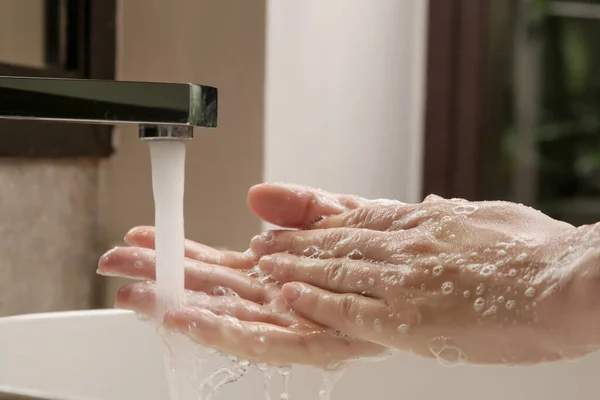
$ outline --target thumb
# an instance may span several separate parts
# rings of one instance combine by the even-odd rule
[[[264,183],[252,187],[249,191],[247,201],[249,207],[254,214],[265,221],[284,228],[303,228],[327,216],[337,215],[369,203],[369,201],[358,196],[331,193],[310,187],[288,184],[270,184]]]

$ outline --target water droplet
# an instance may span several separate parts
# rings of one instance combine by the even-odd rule
[[[477,252],[473,252],[469,255],[472,257],[477,257],[478,255],[478,253]]]
[[[471,292],[468,290],[467,290],[463,292],[463,296],[466,298],[469,298],[471,296]]]
[[[497,302],[499,303],[503,303],[505,300],[504,296],[500,296],[497,298]]]
[[[483,308],[485,304],[485,300],[481,297],[478,297],[474,302],[474,308],[476,312],[480,312]]]
[[[375,319],[374,322],[374,328],[377,333],[381,332],[381,323],[379,319]]]
[[[141,261],[135,261],[134,263],[134,267],[138,269],[140,269],[144,266],[143,265]]]
[[[456,237],[456,235],[455,234],[451,234],[450,236],[449,234],[449,239],[455,239]]]
[[[449,216],[447,216],[443,217],[440,221],[442,223],[446,223],[451,221],[453,219]]]
[[[456,263],[457,265],[461,265],[466,263],[466,260],[461,258],[457,260]]]
[[[370,286],[374,286],[375,282],[374,278],[370,277],[369,279],[368,277],[368,282]]]
[[[482,252],[486,253],[490,253],[492,250],[489,248],[487,248]]]
[[[531,287],[528,287],[525,292],[525,296],[530,298],[535,296],[536,292],[535,288]]]
[[[313,245],[311,246],[310,246],[303,251],[303,256],[311,258],[318,258],[321,253],[321,251],[317,246]]]
[[[477,210],[477,207],[473,205],[469,204],[465,204],[463,205],[459,205],[454,208],[454,212],[457,214],[467,215],[471,214]]]
[[[441,288],[442,290],[443,295],[448,295],[452,293],[454,289],[454,285],[453,282],[448,281],[443,283]]]
[[[364,322],[362,315],[358,314],[356,317],[356,324],[359,326],[363,326]]]
[[[501,249],[502,250],[498,250],[497,253],[498,256],[506,256],[507,254],[507,252],[506,251]]]
[[[132,256],[135,258],[136,258],[140,255],[136,252],[135,252],[131,254],[133,255]]]
[[[432,273],[433,271],[433,276],[439,276],[443,273],[444,269],[443,266],[439,265],[435,267],[434,266]]]
[[[408,324],[401,324],[397,327],[397,331],[401,334],[403,335],[406,334],[410,330],[411,326]]]
[[[448,255],[445,253],[440,253],[439,256],[439,258],[446,258]]]
[[[361,251],[357,249],[353,249],[347,256],[349,258],[355,260],[362,260],[364,257]]]
[[[517,271],[516,269],[512,269],[509,271],[509,275],[512,277],[515,277],[517,275]]]
[[[437,358],[439,362],[446,366],[450,367],[458,365],[466,361],[466,357],[462,351],[458,348],[450,338],[441,336],[433,338],[429,342],[429,348],[432,354]]]
[[[516,306],[516,301],[514,300],[508,300],[505,305],[505,307],[507,310],[511,310],[515,308]]]
[[[525,253],[523,253],[518,256],[517,255],[516,261],[518,262],[522,262],[526,260],[527,258],[527,254]]]

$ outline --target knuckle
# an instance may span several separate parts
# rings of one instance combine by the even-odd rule
[[[341,262],[334,260],[327,262],[324,268],[325,278],[325,284],[330,287],[335,287],[339,286],[343,283],[346,278],[347,272],[346,266]]]
[[[372,212],[370,207],[362,207],[348,213],[345,218],[344,222],[344,226],[349,227],[360,227],[367,223],[371,218]]]
[[[412,253],[420,254],[425,253],[429,253],[433,248],[433,240],[427,235],[416,235],[409,239],[405,244],[405,250]]]
[[[349,321],[354,319],[357,313],[357,299],[355,294],[348,294],[341,297],[339,301],[339,315],[342,321]]]

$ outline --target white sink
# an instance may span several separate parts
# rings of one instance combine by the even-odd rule
[[[167,400],[167,388],[163,368],[162,344],[152,326],[139,321],[132,313],[114,310],[56,313],[0,318],[0,391],[39,395],[54,399],[157,400]],[[443,400],[563,400],[567,399],[598,400],[598,373],[600,369],[600,354],[595,354],[579,361],[524,368],[484,367],[466,367],[446,368],[432,361],[419,359],[409,356],[399,356],[384,362],[358,365],[347,371],[334,391],[333,400],[341,399],[354,400],[369,398],[384,399]],[[263,381],[259,371],[254,371],[241,381],[228,386],[213,400],[260,400],[264,399]],[[320,373],[309,369],[300,369],[292,371],[290,400],[307,400],[318,399]],[[223,361],[221,357],[204,352],[208,360],[206,370],[214,370]]]

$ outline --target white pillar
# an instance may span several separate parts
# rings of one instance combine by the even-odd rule
[[[291,1],[269,0],[268,4],[265,119],[265,181],[284,181],[311,185],[334,191],[359,194],[371,198],[382,197],[414,202],[420,198],[422,152],[426,34],[428,2],[424,0],[313,0]]]

